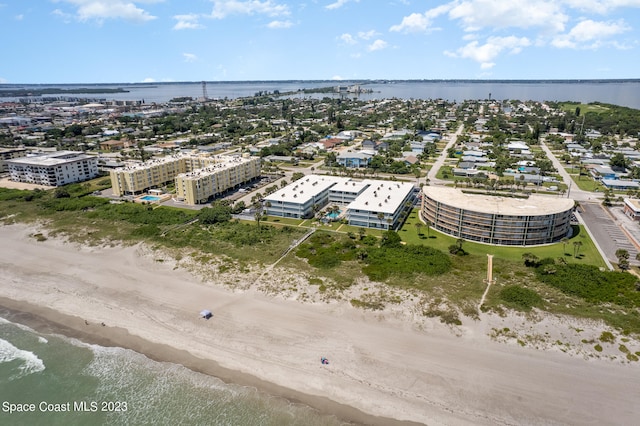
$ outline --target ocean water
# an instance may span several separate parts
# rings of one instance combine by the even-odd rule
[[[157,362],[131,350],[90,345],[62,336],[39,333],[27,327],[0,318],[0,425],[144,425],[316,425],[320,426],[344,424],[333,416],[322,414],[304,405],[293,404],[281,398],[275,398],[251,388],[224,383],[216,378],[195,372],[176,364]]]
[[[346,86],[357,83],[372,92],[357,95],[358,99],[367,100],[391,98],[408,99],[444,99],[450,101],[459,101],[481,99],[551,101],[600,102],[640,109],[640,80],[529,81],[451,80],[417,80],[415,81],[373,81],[361,82],[339,81],[285,81],[207,82],[206,89],[208,98],[231,99],[251,96],[262,91],[272,92],[277,90],[283,93],[321,87]],[[121,88],[128,91],[124,93],[98,94],[70,94],[69,97],[93,99],[128,100],[162,103],[174,98],[186,96],[200,99],[204,94],[202,82],[180,82],[180,83],[73,85],[0,85],[0,101],[14,101],[18,98],[2,97],[1,90],[11,88],[42,88],[46,87],[77,88],[94,88],[98,87]],[[337,94],[304,94],[300,93],[292,96],[321,98],[327,96],[342,96]],[[55,97],[55,95],[45,95],[45,97]]]

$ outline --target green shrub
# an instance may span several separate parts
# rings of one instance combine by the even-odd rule
[[[94,209],[109,204],[109,200],[102,198],[88,196],[81,198],[66,198],[68,197],[55,198],[44,202],[42,205],[46,210],[55,211],[76,211]]]
[[[553,273],[545,272],[543,267],[536,268],[536,274],[541,281],[556,288],[567,294],[577,296],[591,303],[614,303],[626,307],[640,307],[640,292],[635,290],[636,277],[625,272],[609,271],[601,271],[598,267],[590,265],[572,264],[564,265],[556,264]]]
[[[602,352],[603,349],[601,345],[600,344],[596,344],[594,347],[594,349],[598,352]]]
[[[610,343],[614,343],[615,341],[615,337],[611,332],[605,331],[601,333],[600,340],[601,342]]]
[[[392,248],[377,248],[373,247],[367,248],[366,252],[367,256],[364,260],[365,264],[363,271],[371,280],[378,281],[385,281],[391,277],[398,278],[402,280],[394,280],[392,284],[401,284],[403,279],[409,279],[416,274],[435,275],[440,275],[450,271],[452,264],[450,258],[444,253],[431,247],[414,245],[408,245]]]
[[[535,306],[540,308],[543,304],[543,299],[533,290],[515,285],[511,285],[504,288],[500,291],[499,296],[502,300],[508,304],[523,310],[527,311]]]

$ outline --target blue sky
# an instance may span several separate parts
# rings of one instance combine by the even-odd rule
[[[390,0],[47,0],[0,0],[0,83],[114,83],[129,82],[327,79],[573,79],[640,78],[640,0]]]

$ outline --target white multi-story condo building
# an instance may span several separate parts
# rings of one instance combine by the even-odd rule
[[[85,181],[99,176],[97,157],[80,152],[72,151],[57,151],[52,153],[16,158],[5,161],[11,180],[21,182],[50,186],[61,186],[67,184]]]
[[[267,215],[283,217],[300,218],[308,218],[330,203],[345,207],[342,215],[350,225],[373,228],[388,229],[394,229],[399,223],[403,211],[408,211],[412,206],[416,188],[411,183],[376,180],[356,181],[348,178],[318,175],[308,175],[264,198],[264,207]]]
[[[467,193],[455,188],[424,186],[422,192],[421,218],[429,223],[432,228],[450,235],[467,240],[496,245],[519,246],[539,245],[557,242],[569,234],[571,218],[574,207],[574,201],[570,199],[537,195],[533,195],[526,198],[516,198],[483,194]]]
[[[400,221],[400,217],[403,211],[407,211],[412,207],[416,189],[413,184],[405,182],[399,182],[375,180],[366,180],[362,183],[368,184],[367,188],[352,202],[347,206],[346,217],[350,225],[370,228],[393,229]]]

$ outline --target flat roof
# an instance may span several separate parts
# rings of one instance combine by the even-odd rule
[[[501,214],[515,216],[539,216],[543,215],[561,213],[574,208],[574,200],[555,196],[531,195],[526,199],[479,194],[465,193],[458,189],[446,187],[424,186],[423,189],[425,196],[449,206],[461,209],[491,214]]]
[[[410,192],[414,190],[414,185],[410,183],[378,180],[365,180],[361,183],[369,185],[355,200],[348,205],[348,209],[361,210],[392,214],[397,210]]]
[[[97,157],[85,154],[79,151],[58,151],[32,156],[18,157],[10,160],[6,160],[7,163],[43,166],[53,166],[77,161],[86,159],[95,158],[97,163]]]
[[[625,198],[624,201],[627,206],[633,209],[636,213],[640,212],[640,200],[636,199]]]
[[[365,188],[369,185],[365,182],[348,179],[337,183],[331,188],[331,192],[332,191],[357,194],[361,192]]]
[[[349,178],[324,175],[308,175],[291,183],[285,187],[264,198],[267,201],[290,202],[300,204],[304,204],[315,196],[326,190],[337,183],[349,181]]]
[[[202,168],[186,173],[182,173],[177,175],[178,178],[187,179],[198,179],[205,176],[214,174],[222,170],[228,169],[241,164],[259,160],[255,157],[243,158],[244,157],[222,156],[218,156],[214,157],[207,157],[214,161]]]

